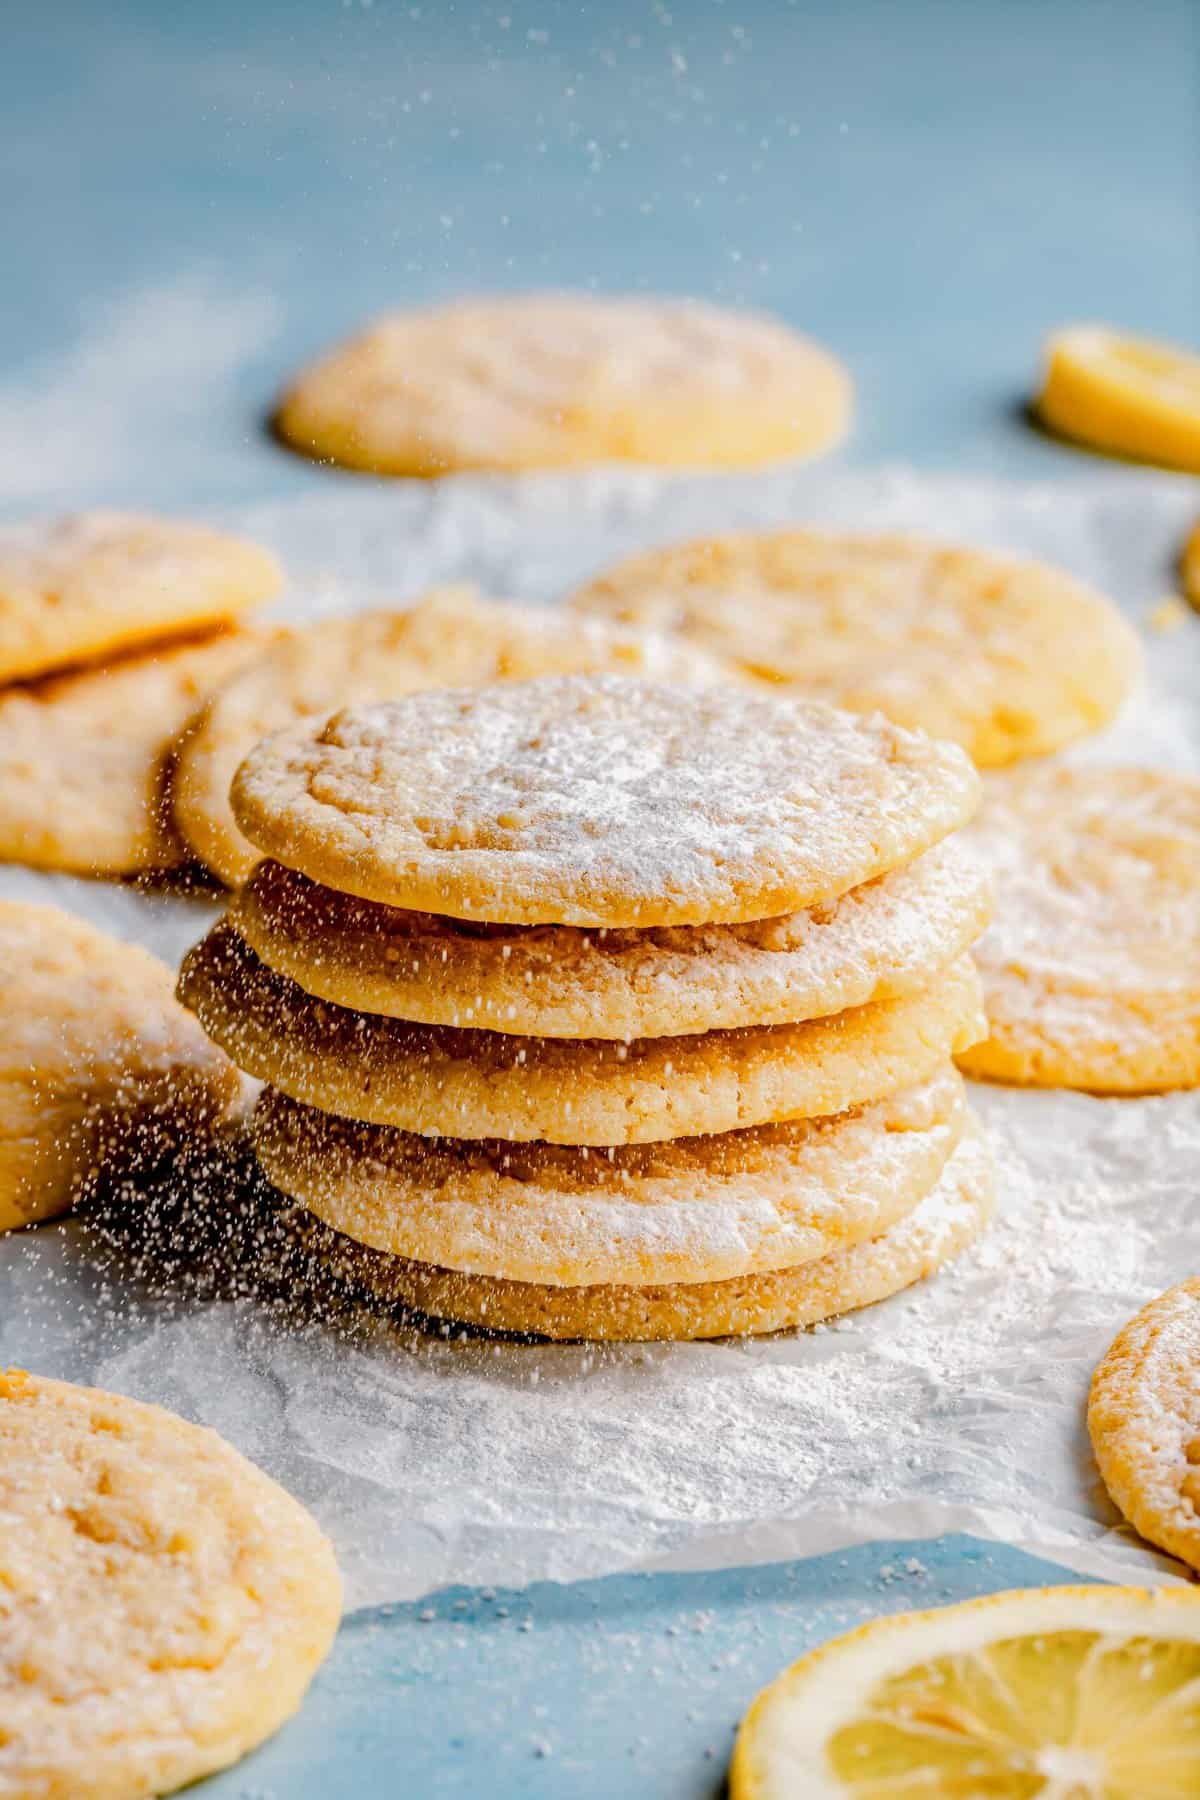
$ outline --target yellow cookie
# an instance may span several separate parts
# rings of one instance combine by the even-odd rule
[[[428,477],[466,469],[518,470],[628,461],[684,466],[753,466],[816,453],[844,436],[851,412],[851,383],[830,353],[771,318],[693,301],[547,293],[477,299],[385,316],[305,370],[282,398],[275,423],[291,445],[311,456],[381,473]]]
[[[1156,1298],[1122,1329],[1094,1373],[1087,1422],[1096,1459],[1106,1487],[1120,1510],[1144,1538],[1200,1571],[1200,1278],[1192,1278]]]
[[[188,849],[172,826],[168,793],[174,742],[214,684],[225,679],[263,646],[262,633],[237,630],[126,656],[119,661],[0,690],[0,859],[88,875],[124,875],[176,867],[187,860]]]
[[[231,801],[240,827],[261,850],[327,886],[386,904],[495,923],[649,927],[762,919],[828,900],[922,853],[969,817],[977,803],[978,779],[961,751],[886,723],[728,687],[689,690],[602,675],[578,675],[476,689],[414,694],[404,701],[351,710],[276,736],[252,751],[235,778]]]
[[[239,1091],[237,1072],[173,997],[171,972],[140,948],[113,940],[77,918],[55,908],[0,902],[0,1231],[53,1216],[68,1208],[95,1167],[113,1150],[125,1153],[216,1117]]]
[[[333,708],[395,698],[428,687],[467,686],[555,673],[600,670],[706,685],[729,675],[721,663],[689,645],[595,620],[583,622],[559,610],[483,599],[469,589],[435,590],[405,610],[377,610],[331,619],[285,637],[217,688],[180,748],[172,792],[175,822],[197,856],[231,887],[245,881],[259,856],[237,827],[229,802],[229,787],[239,764],[260,739],[310,716],[328,716]]]
[[[1096,1092],[1139,1093],[1193,1086],[1200,1082],[1200,782],[1174,773],[1088,766],[1075,768],[1037,767],[995,778],[987,784],[984,809],[970,836],[996,877],[994,924],[977,946],[990,1035],[961,1058],[968,1074],[1019,1084],[1072,1087]]]
[[[981,1136],[972,1130],[953,1153],[936,1185],[911,1213],[879,1236],[793,1268],[721,1281],[654,1285],[552,1286],[502,1280],[444,1269],[372,1251],[302,1215],[298,1225],[313,1252],[338,1274],[389,1302],[402,1304],[428,1316],[487,1328],[563,1339],[644,1341],[754,1335],[803,1326],[878,1302],[917,1282],[952,1259],[982,1232],[994,1205],[991,1157]]]
[[[676,630],[749,674],[863,713],[879,710],[895,722],[959,744],[983,767],[1056,748],[1109,722],[1128,692],[1142,661],[1137,637],[1113,604],[1057,569],[908,537],[823,532],[805,529],[726,536],[640,554],[602,573],[575,595],[572,604],[584,613]]]
[[[977,975],[968,957],[950,966],[930,989],[819,1020],[678,1038],[569,1041],[416,1024],[364,1014],[319,1001],[262,964],[229,926],[221,922],[183,960],[178,995],[240,1067],[304,1103],[345,1117],[433,1136],[611,1146],[723,1131],[785,1119],[835,1114],[922,1080],[985,1030]]]
[[[794,1022],[905,994],[930,984],[939,970],[968,950],[990,917],[990,888],[982,865],[953,837],[916,860],[819,908],[742,925],[589,932],[570,926],[486,926],[392,908],[338,894],[268,859],[230,905],[229,919],[262,960],[318,998],[363,1011],[428,1023],[498,1029],[511,1034],[573,1038],[661,1037],[749,1025]]]
[[[0,528],[0,682],[22,679],[151,641],[225,623],[275,594],[283,579],[275,559],[259,547],[190,522],[105,512],[91,512]]]
[[[841,1116],[603,1151],[549,1145],[433,1140],[382,1127],[357,1124],[305,1107],[268,1088],[259,1100],[253,1126],[257,1157],[269,1179],[335,1230],[381,1252],[477,1274],[552,1285],[710,1281],[795,1266],[880,1233],[906,1214],[933,1187],[962,1132],[965,1110],[961,1080],[948,1065],[918,1087]]]
[[[0,1371],[0,1760],[0,1793],[28,1800],[150,1800],[234,1763],[273,1733],[295,1712],[334,1639],[341,1612],[341,1585],[331,1546],[304,1507],[211,1431],[122,1396],[11,1371]]]

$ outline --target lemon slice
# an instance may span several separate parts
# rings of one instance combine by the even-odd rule
[[[1200,355],[1179,347],[1119,334],[1101,325],[1067,327],[1049,340],[1045,381],[1035,406],[1042,420],[1056,431],[1098,449],[1200,473]]]
[[[1098,1586],[1016,1590],[940,1610],[877,1620],[805,1656],[758,1696],[741,1728],[731,1769],[730,1800],[1194,1800],[1200,1793],[1200,1597],[1189,1589],[1153,1590]]]
[[[1180,564],[1181,578],[1184,593],[1194,607],[1200,612],[1200,523],[1196,524],[1188,538],[1183,551]]]

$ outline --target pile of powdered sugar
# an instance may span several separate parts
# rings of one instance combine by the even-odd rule
[[[971,1097],[991,1134],[1001,1176],[998,1217],[982,1244],[925,1287],[824,1330],[746,1343],[596,1349],[411,1338],[378,1321],[345,1328],[314,1313],[296,1325],[252,1298],[195,1298],[98,1254],[94,1233],[75,1223],[0,1241],[0,1359],[160,1401],[212,1424],[311,1505],[334,1538],[354,1602],[410,1597],[448,1580],[513,1583],[663,1562],[698,1563],[811,1552],[869,1537],[971,1529],[1112,1574],[1150,1567],[1150,1553],[1119,1532],[1090,1460],[1083,1411],[1090,1372],[1120,1325],[1152,1295],[1200,1268],[1200,1094],[1132,1101],[974,1087]],[[1193,485],[1164,476],[1101,473],[1086,487],[1023,488],[892,473],[856,476],[792,470],[720,482],[639,474],[344,489],[325,501],[248,513],[234,521],[280,550],[293,574],[292,611],[309,614],[410,594],[430,580],[474,579],[494,591],[550,598],[610,556],[693,531],[791,519],[920,529],[1053,558],[1116,595],[1138,622],[1172,585],[1172,558],[1199,502]],[[1200,768],[1200,727],[1188,712],[1200,687],[1200,621],[1187,616],[1170,635],[1147,635],[1149,685],[1116,728],[1079,754]],[[14,870],[0,872],[0,893],[54,899],[173,958],[213,917],[213,906]],[[208,1204],[236,1224],[232,1195],[215,1179]],[[150,1231],[140,1272],[159,1255]]]

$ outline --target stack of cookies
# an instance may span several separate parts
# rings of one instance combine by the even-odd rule
[[[974,812],[979,782],[964,752],[882,720],[725,686],[695,689],[581,674],[470,690],[432,691],[306,723],[265,740],[240,767],[231,795],[239,828],[266,855],[217,928],[186,959],[179,993],[234,1061],[267,1084],[252,1119],[258,1158],[270,1181],[298,1203],[309,1240],[343,1274],[432,1318],[562,1338],[657,1339],[756,1333],[809,1323],[892,1294],[947,1260],[979,1231],[990,1209],[991,1171],[952,1060],[984,1032],[970,945],[987,923],[987,884],[953,834]]]

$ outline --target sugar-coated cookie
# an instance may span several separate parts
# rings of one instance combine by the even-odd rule
[[[308,1105],[350,1118],[429,1135],[613,1146],[731,1130],[785,1119],[835,1114],[924,1080],[950,1055],[972,1043],[984,1030],[978,978],[968,957],[948,967],[929,989],[805,1023],[635,1041],[522,1038],[494,1032],[412,1024],[351,1011],[313,998],[262,963],[229,926],[221,922],[183,960],[178,993],[239,1067]]]
[[[283,577],[274,557],[257,546],[200,525],[172,519],[97,511],[0,527],[0,682],[23,679],[159,639],[226,623],[276,593]]]
[[[466,1272],[551,1285],[711,1281],[798,1265],[873,1236],[895,1224],[932,1189],[962,1133],[965,1113],[961,1078],[947,1065],[919,1086],[841,1116],[602,1151],[538,1144],[439,1140],[352,1122],[301,1105],[268,1087],[260,1098],[252,1124],[258,1160],[271,1182],[339,1232],[375,1250]]]
[[[978,800],[978,777],[962,751],[874,718],[856,718],[825,706],[724,687],[687,689],[604,675],[576,675],[473,689],[416,693],[402,701],[351,709],[274,736],[251,752],[235,776],[231,799],[238,824],[260,851],[326,885],[385,904],[494,923],[635,927],[736,922],[770,917],[831,899],[920,854],[970,817]]]
[[[967,951],[990,917],[990,887],[983,865],[954,838],[830,903],[780,918],[735,925],[592,931],[566,926],[489,926],[392,908],[342,895],[270,860],[263,861],[232,903],[227,917],[260,958],[317,997],[367,1012],[418,1021],[536,1036],[628,1039],[796,1021],[833,1013],[930,985],[938,971]]]
[[[573,605],[584,613],[675,630],[754,676],[868,714],[877,709],[894,721],[962,745],[982,767],[1054,749],[1109,722],[1124,699],[1141,665],[1138,637],[1111,602],[1056,568],[910,537],[797,529],[715,537],[639,554],[603,572],[574,595]]]
[[[772,318],[686,300],[547,293],[476,299],[386,315],[303,371],[280,400],[276,423],[282,437],[310,456],[381,473],[427,477],[468,469],[517,470],[629,461],[693,467],[751,466],[813,454],[841,438],[849,423],[852,385],[844,369],[827,351]]]
[[[384,1301],[404,1305],[430,1317],[490,1329],[564,1339],[645,1341],[755,1335],[808,1325],[886,1299],[945,1265],[981,1233],[992,1214],[995,1178],[990,1153],[981,1135],[970,1129],[952,1155],[934,1189],[905,1218],[879,1236],[797,1267],[722,1281],[641,1286],[614,1284],[568,1287],[512,1282],[443,1269],[368,1250],[302,1214],[298,1225],[312,1251],[342,1277],[364,1287]]]
[[[567,672],[606,670],[653,679],[707,685],[731,675],[718,660],[684,642],[595,619],[583,621],[558,609],[487,600],[468,588],[434,590],[408,608],[370,611],[332,618],[286,635],[216,689],[180,748],[172,791],[175,822],[197,857],[232,888],[246,879],[260,856],[237,827],[229,802],[229,787],[239,764],[258,741],[305,718],[327,715],[336,708],[396,698],[423,688],[467,686]]]
[[[995,875],[994,923],[977,947],[990,1033],[961,1058],[967,1073],[1000,1081],[1116,1093],[1152,1092],[1200,1084],[1200,780],[1175,773],[1089,765],[1015,770],[988,780],[983,811],[969,837]]]
[[[0,901],[0,1231],[54,1216],[70,1206],[95,1168],[111,1153],[129,1154],[215,1120],[239,1091],[236,1070],[173,997],[171,972],[141,948],[112,939],[74,916],[54,908]]]
[[[162,1410],[121,1396],[9,1370],[0,1377],[0,1791],[22,1800],[148,1800],[235,1763],[294,1713],[334,1637],[341,1611],[341,1585],[331,1546],[305,1508],[215,1434]]]
[[[1104,1482],[1116,1505],[1144,1538],[1200,1571],[1200,1278],[1191,1278],[1152,1301],[1122,1329],[1097,1368],[1091,1385],[1088,1422],[1094,1453]]]
[[[223,680],[263,646],[262,633],[240,629],[129,654],[111,663],[0,690],[0,860],[87,875],[123,875],[174,868],[188,859],[188,849],[172,823],[169,795],[175,742],[213,685]]]

